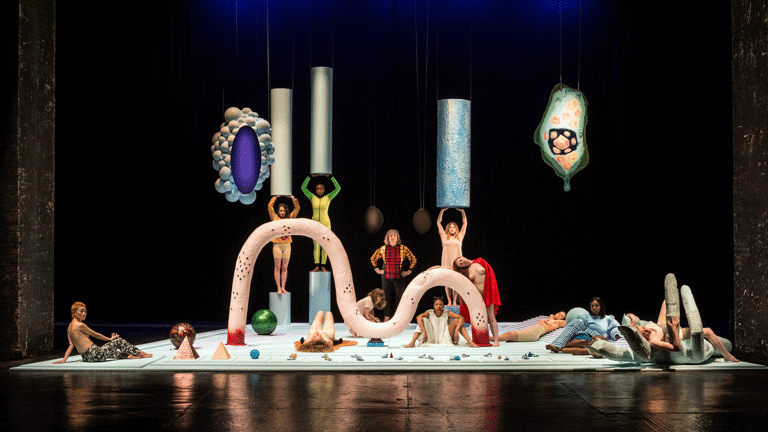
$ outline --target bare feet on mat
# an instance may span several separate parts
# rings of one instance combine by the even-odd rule
[[[140,351],[138,355],[130,355],[126,358],[131,359],[136,359],[149,358],[153,356],[153,354],[147,353],[143,351]]]
[[[565,348],[561,350],[564,353],[574,355],[589,355],[588,349],[584,348]]]
[[[560,349],[551,344],[547,344],[545,347],[546,349],[552,351],[550,352],[556,353],[560,352]]]

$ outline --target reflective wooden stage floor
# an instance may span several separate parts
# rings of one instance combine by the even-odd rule
[[[708,371],[554,372],[449,373],[427,372],[391,373],[316,373],[312,372],[228,373],[217,372],[97,371],[52,372],[9,370],[27,362],[60,359],[64,349],[50,356],[0,364],[0,385],[3,397],[2,422],[4,431],[90,430],[267,431],[419,431],[560,430],[564,431],[717,430],[761,430],[768,422],[768,373],[765,369]],[[158,333],[131,337],[137,344],[163,337]],[[737,358],[758,363],[736,352]]]
[[[528,372],[449,374],[431,373],[387,374],[318,373],[108,372],[16,372],[4,367],[1,373],[5,430],[89,430],[290,431],[328,430],[345,431],[410,431],[439,430],[454,431],[515,430],[679,430],[684,431],[761,429],[768,421],[768,373],[761,370],[689,372]]]

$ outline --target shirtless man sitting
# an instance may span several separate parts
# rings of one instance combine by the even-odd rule
[[[67,333],[69,345],[62,360],[52,362],[55,364],[64,364],[75,347],[80,354],[84,362],[101,362],[105,361],[109,358],[128,359],[136,359],[152,357],[152,354],[144,352],[120,338],[118,334],[112,333],[111,337],[107,337],[91,329],[83,322],[86,318],[87,312],[86,306],[81,302],[76,302],[71,306],[72,320],[67,329]],[[101,346],[97,346],[90,338],[91,336],[104,341],[109,341]]]

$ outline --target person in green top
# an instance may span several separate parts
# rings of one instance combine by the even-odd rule
[[[326,194],[326,189],[324,183],[316,183],[315,190],[313,194],[307,187],[312,177],[317,177],[317,174],[312,174],[306,178],[301,187],[302,191],[311,202],[313,211],[312,219],[320,223],[329,229],[331,228],[331,223],[328,214],[328,210],[331,200],[340,192],[340,186],[336,179],[329,174],[325,174],[324,177],[329,177],[335,187],[331,192]],[[314,256],[315,268],[311,271],[315,272],[320,271],[326,272],[325,266],[327,261],[327,254],[315,240],[314,245]]]

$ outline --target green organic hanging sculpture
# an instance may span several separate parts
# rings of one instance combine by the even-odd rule
[[[564,191],[570,191],[570,180],[575,174],[586,166],[589,160],[585,132],[587,120],[587,102],[583,93],[559,83],[554,88],[550,96],[549,101],[543,117],[534,135],[534,142],[540,147],[542,156],[545,162],[551,166],[557,175],[564,179]]]

